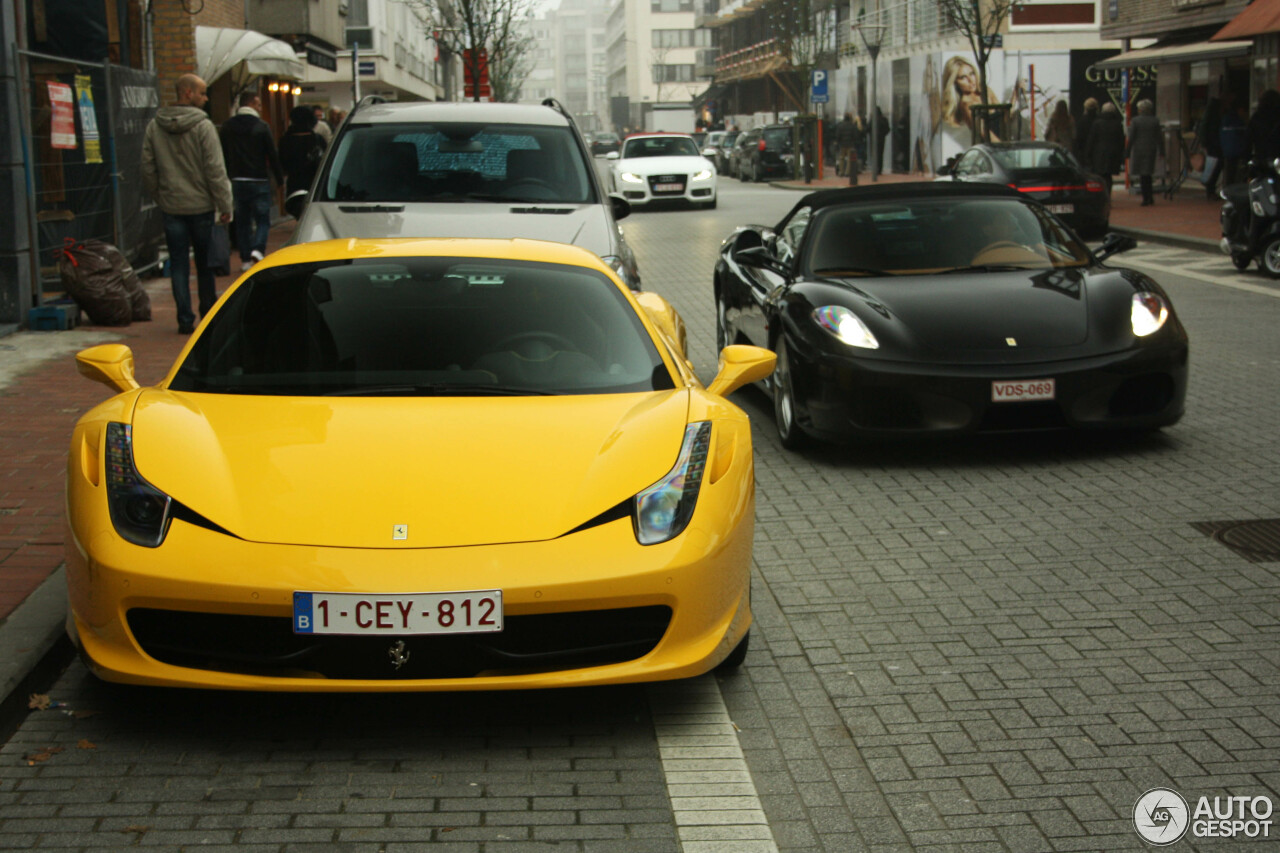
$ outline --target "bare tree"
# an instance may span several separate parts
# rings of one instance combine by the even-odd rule
[[[463,57],[469,78],[479,83],[484,63],[488,62],[491,85],[495,83],[495,65],[503,77],[503,94],[509,97],[518,90],[530,66],[524,59],[532,44],[532,39],[520,24],[532,15],[533,0],[408,0],[411,4],[425,11],[428,32],[444,48]],[[478,84],[473,91],[473,100],[481,99]],[[516,74],[523,66],[525,74]],[[495,88],[495,100],[499,99]]]
[[[506,29],[495,41],[503,46],[489,55],[489,72],[494,102],[514,102],[520,99],[523,84],[534,66],[536,41],[530,29],[531,18],[527,17],[523,19],[513,19],[508,22]]]
[[[1021,5],[1021,0],[937,0],[939,11],[955,30],[961,33],[968,41],[978,69],[979,79],[978,83],[982,104],[988,106],[987,62],[996,47],[997,39],[1014,9]],[[981,126],[984,139],[990,136],[989,122],[983,121],[974,123]]]
[[[838,66],[837,45],[838,20],[836,8],[839,0],[773,0],[767,10],[770,31],[775,34],[784,64],[781,70],[791,71],[790,79],[770,71],[775,82],[800,113],[810,113],[810,104],[804,94],[811,73],[814,69]]]

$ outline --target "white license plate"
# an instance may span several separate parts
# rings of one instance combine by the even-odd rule
[[[499,632],[503,630],[503,606],[501,589],[434,593],[360,594],[314,592],[295,592],[293,625],[295,634],[394,635]]]
[[[1074,204],[1051,204],[1046,206],[1049,212],[1056,214],[1070,214],[1074,213]]]
[[[992,402],[1017,402],[1043,400],[1051,400],[1055,398],[1055,380],[1051,378],[1031,380],[1011,381],[992,381]]]
[[[658,183],[660,184],[655,184],[653,188],[655,192],[684,192],[684,185],[679,183]]]

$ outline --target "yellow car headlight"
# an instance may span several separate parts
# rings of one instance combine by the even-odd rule
[[[712,423],[705,421],[689,424],[686,428],[681,448],[675,464],[669,473],[651,486],[637,494],[634,500],[634,521],[637,540],[642,545],[655,544],[667,541],[680,534],[687,526],[693,515],[707,461]]]
[[[129,542],[146,547],[158,547],[164,540],[172,516],[173,500],[148,483],[137,471],[133,459],[131,425],[111,421],[107,426],[106,445],[106,464],[107,498],[111,519],[118,533]]]

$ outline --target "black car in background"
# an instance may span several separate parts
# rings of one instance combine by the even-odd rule
[[[948,176],[957,181],[995,184],[1012,187],[1027,197],[1038,201],[1084,237],[1101,236],[1109,226],[1110,198],[1103,178],[1085,170],[1066,148],[1049,142],[981,143],[963,152],[950,167],[944,166],[938,170],[939,175]]]
[[[590,143],[590,150],[593,155],[604,154],[615,152],[620,150],[621,142],[617,134],[609,131],[602,131],[591,134]]]
[[[734,146],[741,132],[736,130],[725,131],[715,144],[715,161],[719,174],[730,174],[730,162]]]
[[[793,144],[793,128],[788,125],[770,125],[746,131],[738,138],[733,150],[733,172],[740,180],[757,182],[770,177],[792,177],[794,161]]]
[[[776,226],[741,226],[724,241],[713,277],[718,349],[745,342],[774,350],[777,366],[767,383],[782,444],[793,449],[810,437],[833,440],[1059,428],[1149,430],[1176,423],[1185,411],[1189,338],[1160,284],[1138,271],[1107,266],[1105,257],[1136,245],[1132,239],[1113,233],[1095,253],[1042,206],[1008,187],[967,183],[916,183],[827,190],[804,195]]]

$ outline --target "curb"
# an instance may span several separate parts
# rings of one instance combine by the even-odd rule
[[[27,712],[26,694],[46,686],[74,656],[72,645],[65,633],[66,603],[65,567],[60,566],[0,624],[0,736],[6,736]]]
[[[1218,242],[1214,240],[1122,226],[1113,225],[1109,226],[1109,231],[1132,237],[1137,240],[1162,244],[1180,248],[1202,251],[1217,255],[1221,254]]]

